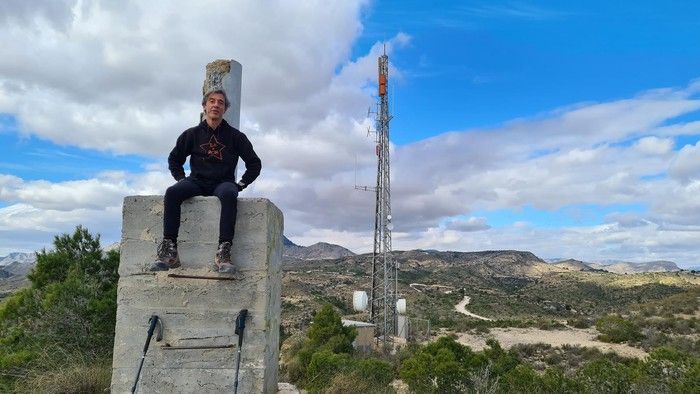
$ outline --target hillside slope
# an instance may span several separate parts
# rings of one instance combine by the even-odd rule
[[[323,242],[321,242],[305,247],[296,244],[283,235],[283,243],[284,247],[283,252],[283,259],[288,261],[293,260],[315,260],[336,259],[349,256],[355,256],[355,253],[341,246]]]

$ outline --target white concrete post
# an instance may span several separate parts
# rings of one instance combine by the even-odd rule
[[[206,69],[206,74],[203,86],[203,95],[212,90],[221,89],[225,91],[230,102],[230,106],[224,115],[224,119],[232,126],[240,130],[241,91],[242,77],[242,65],[238,62],[234,60],[223,60],[219,59],[207,64]],[[234,177],[238,175],[238,165],[235,166]],[[199,116],[203,116],[203,113]]]
[[[206,65],[206,75],[203,87],[203,94],[215,89],[222,89],[226,92],[231,104],[223,118],[232,126],[240,130],[241,87],[242,79],[242,65],[234,60],[216,60]]]
[[[182,206],[182,222],[178,244],[182,267],[165,272],[149,273],[148,268],[155,258],[157,244],[163,235],[163,196],[131,196],[124,199],[121,253],[119,272],[117,321],[115,336],[111,391],[115,393],[128,393],[134,381],[146,338],[149,316],[157,314],[163,322],[163,341],[152,340],[143,368],[137,391],[141,393],[212,393],[233,392],[238,337],[234,333],[236,316],[241,309],[247,308],[250,312],[243,338],[239,393],[277,393],[281,297],[281,265],[283,218],[281,211],[266,199],[239,199],[236,227],[232,250],[233,263],[242,270],[235,280],[225,280],[171,277],[170,274],[222,278],[231,276],[212,271],[218,238],[220,203],[216,197],[198,197],[185,201]],[[196,349],[177,349],[183,347],[200,347]]]

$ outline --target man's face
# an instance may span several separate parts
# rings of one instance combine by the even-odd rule
[[[217,120],[222,118],[226,110],[225,107],[225,99],[223,95],[219,93],[212,93],[208,98],[204,106],[204,112],[209,119],[213,120]]]

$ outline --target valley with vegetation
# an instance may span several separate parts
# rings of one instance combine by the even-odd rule
[[[666,264],[650,264],[646,273],[640,264],[634,273],[616,273],[581,262],[547,262],[527,251],[448,252],[428,250],[395,251],[393,255],[399,266],[399,294],[407,300],[410,328],[407,342],[390,350],[379,347],[366,354],[352,348],[357,331],[341,324],[341,318],[366,322],[368,315],[352,310],[352,291],[369,289],[372,254],[357,255],[339,246],[324,243],[303,247],[284,239],[280,379],[310,393],[403,392],[430,393],[509,393],[514,392],[563,393],[611,393],[636,392],[681,393],[700,392],[700,275]],[[79,226],[74,233],[56,236],[52,250],[39,252],[34,256],[16,255],[0,267],[0,392],[100,392],[109,387],[116,306],[118,250],[104,251],[98,238]]]
[[[407,300],[407,313],[410,323],[409,344],[391,356],[379,355],[393,365],[393,379],[401,379],[406,387],[396,389],[420,392],[698,392],[700,379],[700,276],[694,271],[681,270],[673,264],[625,264],[637,273],[618,273],[606,271],[603,264],[593,267],[582,262],[548,263],[529,252],[515,251],[453,252],[413,250],[393,252],[393,257],[398,263],[399,295]],[[369,290],[372,254],[335,256],[331,258],[321,260],[317,257],[285,259],[283,286],[283,329],[291,344],[309,330],[315,311],[330,304],[342,318],[367,321],[368,315],[352,311],[353,290]],[[616,271],[624,265],[618,262],[611,264]],[[470,313],[458,312],[459,305]]]

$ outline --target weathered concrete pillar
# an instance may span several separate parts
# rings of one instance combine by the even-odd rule
[[[117,319],[113,360],[112,393],[128,393],[133,383],[146,339],[149,316],[157,314],[163,322],[163,341],[152,341],[143,368],[138,388],[139,393],[210,393],[233,392],[238,337],[234,333],[236,315],[244,308],[250,312],[243,338],[239,393],[275,393],[277,389],[280,313],[281,265],[283,217],[281,211],[266,199],[239,199],[236,232],[232,249],[232,262],[242,270],[235,280],[221,280],[173,277],[171,274],[223,278],[230,276],[212,271],[218,238],[220,203],[216,197],[198,197],[185,201],[182,206],[182,223],[177,243],[183,267],[165,272],[151,273],[146,269],[155,258],[156,246],[162,236],[163,208],[162,196],[131,196],[124,199]],[[204,347],[199,349],[177,349],[180,347]]]
[[[224,119],[233,127],[240,129],[241,86],[242,80],[242,65],[234,60],[216,60],[206,65],[206,75],[203,87],[203,94],[215,89],[222,89],[226,92],[231,104],[228,110],[224,115]]]
[[[225,91],[230,102],[230,106],[224,114],[224,119],[232,126],[240,130],[241,87],[242,81],[242,65],[234,60],[224,60],[220,59],[207,64],[206,69],[206,74],[203,86],[203,95],[212,90],[221,89]],[[234,174],[237,178],[238,172],[237,165]],[[199,115],[203,118],[203,113]]]

